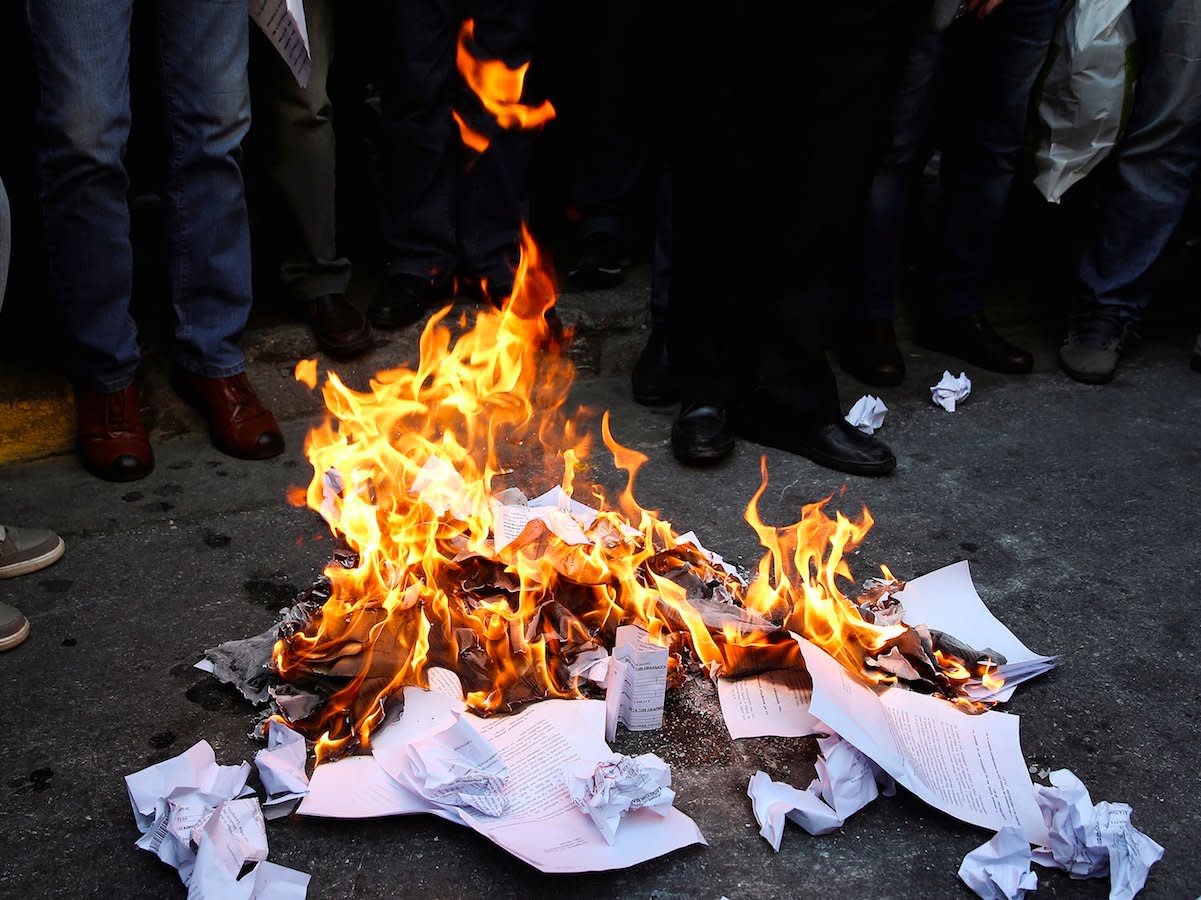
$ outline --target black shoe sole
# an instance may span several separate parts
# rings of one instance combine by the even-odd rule
[[[362,338],[352,342],[341,344],[336,344],[323,340],[321,336],[314,332],[314,336],[318,349],[329,357],[341,360],[350,360],[366,354],[373,346],[373,337],[369,330]]]
[[[679,401],[679,395],[675,390],[662,388],[642,389],[633,386],[632,391],[633,399],[641,405],[652,407],[669,406]]]
[[[1085,372],[1073,369],[1060,360],[1060,368],[1071,378],[1077,382],[1092,385],[1101,385],[1111,383],[1115,375],[1116,370],[1101,374]]]
[[[591,269],[568,272],[569,283],[578,289],[585,290],[597,290],[610,289],[619,285],[623,276],[623,270],[612,270]]]

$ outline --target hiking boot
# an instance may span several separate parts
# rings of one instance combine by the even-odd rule
[[[1058,353],[1060,365],[1071,378],[1085,384],[1105,384],[1112,380],[1123,348],[1131,330],[1131,323],[1109,313],[1095,311],[1076,315],[1066,338]]]
[[[28,621],[18,610],[7,604],[0,602],[0,651],[9,650],[23,642],[28,636],[30,628]]]
[[[44,529],[16,528],[0,525],[0,578],[10,578],[34,572],[51,565],[63,555],[65,548],[63,540],[54,532]]]

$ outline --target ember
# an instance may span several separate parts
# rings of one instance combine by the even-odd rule
[[[885,569],[885,580],[871,582],[858,607],[839,588],[852,577],[846,558],[873,525],[866,508],[858,521],[825,513],[826,500],[804,507],[800,521],[787,527],[766,525],[757,507],[767,485],[767,470],[745,513],[766,551],[749,586],[732,568],[634,499],[635,476],[647,457],[616,442],[606,412],[600,434],[627,483],[613,504],[595,487],[590,498],[598,509],[576,499],[578,475],[588,453],[587,410],[564,414],[575,371],[547,317],[555,301],[552,277],[527,233],[513,292],[502,310],[484,310],[453,333],[447,308],[434,316],[422,333],[418,366],[379,373],[366,392],[355,392],[330,372],[321,390],[331,418],[305,442],[313,480],[293,499],[319,512],[348,550],[327,566],[328,598],[303,624],[283,630],[271,656],[274,677],[299,688],[320,684],[324,703],[291,705],[305,716],[283,715],[317,744],[318,760],[364,745],[384,718],[384,701],[406,685],[426,686],[429,667],[447,668],[460,675],[469,707],[480,713],[509,712],[532,700],[578,697],[584,688],[569,667],[582,655],[612,649],[619,626],[635,624],[669,652],[671,680],[678,685],[689,672],[731,675],[804,666],[792,632],[802,634],[868,683],[908,685],[981,710],[963,689],[990,677],[1003,658],[943,640],[935,632],[903,625],[889,594],[901,587]],[[510,483],[514,471],[553,487],[532,500]],[[312,384],[312,364],[299,364],[296,376]]]

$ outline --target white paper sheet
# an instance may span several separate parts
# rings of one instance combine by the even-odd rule
[[[495,750],[472,725],[474,717],[462,716],[454,724],[439,732],[411,743],[408,748],[408,783],[425,799],[440,806],[471,809],[488,816],[499,816],[506,810],[507,800],[502,790],[508,773]]]
[[[653,643],[645,630],[636,625],[618,626],[608,673],[606,701],[606,717],[605,740],[614,740],[618,721],[632,731],[656,730],[662,726],[669,650]]]
[[[308,793],[309,778],[306,772],[307,748],[304,737],[276,719],[271,719],[268,724],[267,747],[256,753],[255,764],[267,795],[266,806],[290,803]]]
[[[812,790],[803,791],[785,783],[774,781],[764,771],[757,771],[752,777],[748,785],[747,793],[752,802],[753,811],[760,828],[760,833],[778,853],[782,840],[785,818],[792,820],[813,835],[827,834],[843,826],[844,820]]]
[[[814,686],[809,710],[921,799],[952,816],[995,831],[1009,824],[1020,826],[1032,844],[1049,840],[1042,816],[1034,800],[1032,783],[1020,748],[1018,717],[994,711],[969,716],[943,700],[893,687],[880,695],[852,678],[840,664],[815,645],[798,638]]]
[[[1003,702],[1010,699],[1018,684],[1052,668],[1058,661],[1058,656],[1042,656],[1031,651],[1001,622],[986,607],[975,588],[967,561],[960,561],[907,582],[905,590],[895,595],[905,607],[904,621],[910,625],[924,624],[953,636],[977,649],[991,648],[1004,655],[1008,661],[996,672],[1007,680],[999,692],[991,692],[985,689],[971,692],[975,699],[996,699]]]
[[[648,809],[631,811],[622,821],[613,844],[607,843],[590,817],[576,807],[567,789],[567,768],[580,760],[606,758],[611,752],[601,737],[603,706],[599,701],[551,701],[540,702],[516,715],[483,720],[476,726],[502,758],[510,774],[504,789],[510,801],[506,815],[493,819],[462,811],[467,823],[492,841],[544,872],[598,871],[629,866],[694,843],[705,843],[693,820],[673,808],[663,817]]]
[[[1049,832],[1049,842],[1033,851],[1033,860],[1043,866],[1063,869],[1073,878],[1099,877],[1109,872],[1111,885],[1110,900],[1129,900],[1143,888],[1150,868],[1163,857],[1164,848],[1134,827],[1131,821],[1132,809],[1127,804],[1103,802],[1093,805],[1087,788],[1071,771],[1064,769],[1050,773],[1051,787],[1035,786],[1036,800],[1041,810]]]
[[[417,496],[440,517],[449,512],[458,520],[463,521],[470,517],[474,511],[466,482],[457,470],[447,461],[436,455],[431,455],[418,472],[409,488],[409,492]]]
[[[767,736],[797,737],[829,732],[809,711],[810,690],[808,676],[804,671],[794,669],[770,671],[737,679],[719,678],[717,682],[718,695],[724,720],[733,739]]]
[[[298,814],[318,817],[355,819],[427,813],[458,821],[458,817],[430,803],[399,783],[386,772],[374,756],[365,755],[345,758],[317,766],[310,781],[310,788],[297,809]]]
[[[1030,869],[1032,860],[1030,845],[1024,834],[1015,826],[1007,826],[992,837],[989,841],[970,852],[963,859],[958,875],[972,891],[985,900],[1018,900],[1037,888],[1037,876]]]
[[[303,0],[249,0],[248,10],[251,18],[259,26],[289,67],[301,87],[307,86],[311,71],[311,56]]]
[[[888,410],[887,406],[878,397],[868,394],[858,399],[848,412],[845,418],[848,423],[865,434],[872,435],[883,426]]]
[[[952,376],[949,371],[944,371],[943,375],[938,384],[931,387],[931,394],[933,402],[949,412],[955,412],[958,405],[970,395],[972,387],[970,379],[962,371],[959,376]]]

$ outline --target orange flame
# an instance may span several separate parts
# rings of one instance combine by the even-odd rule
[[[468,18],[461,27],[457,43],[456,64],[462,78],[500,128],[508,130],[531,130],[539,128],[555,117],[556,111],[548,99],[535,107],[520,103],[524,87],[524,83],[530,64],[527,62],[512,70],[501,60],[482,60],[473,55],[469,47],[474,41],[474,21]],[[487,137],[469,126],[460,113],[454,111],[453,116],[459,128],[462,142],[481,154],[490,143]]]
[[[316,742],[319,761],[367,743],[384,716],[384,701],[406,685],[427,685],[427,668],[437,666],[459,673],[468,705],[481,713],[500,712],[537,699],[580,695],[566,664],[585,648],[612,647],[617,626],[636,623],[671,651],[673,680],[689,668],[728,674],[804,665],[788,629],[802,634],[866,679],[883,680],[881,672],[865,673],[863,659],[905,631],[904,626],[879,627],[864,621],[837,583],[852,576],[845,556],[862,542],[873,522],[866,508],[858,521],[824,512],[828,499],[803,507],[801,521],[784,528],[763,524],[758,505],[767,485],[766,467],[745,515],[766,550],[749,589],[634,498],[635,480],[647,456],[616,441],[607,412],[600,422],[601,437],[626,480],[613,509],[594,486],[599,511],[571,511],[590,443],[580,424],[587,411],[564,413],[575,369],[546,318],[555,300],[553,278],[526,232],[512,295],[500,310],[483,308],[472,322],[451,320],[449,307],[434,314],[422,330],[418,365],[379,372],[364,392],[354,391],[331,371],[320,389],[331,418],[310,432],[304,448],[314,476],[296,498],[324,516],[333,535],[349,548],[325,568],[330,594],[314,621],[275,643],[272,668],[285,680],[321,679],[335,691],[316,713],[293,725]],[[514,474],[523,485],[559,486],[550,508],[532,509],[510,489]],[[315,377],[315,367],[297,366],[297,378]]]

